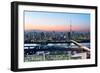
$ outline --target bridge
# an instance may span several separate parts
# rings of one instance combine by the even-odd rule
[[[73,40],[69,40],[76,45],[81,49],[86,50],[84,51],[90,52],[90,49],[88,47],[84,46],[81,44]]]

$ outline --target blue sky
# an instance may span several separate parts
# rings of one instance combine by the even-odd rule
[[[24,12],[25,16],[25,25],[27,25],[27,27],[24,28],[27,29],[28,28],[28,25],[33,25],[30,27],[34,26],[33,27],[36,25],[40,26],[38,25],[42,26],[40,25],[46,26],[62,26],[62,30],[63,29],[66,29],[64,28],[63,27],[67,27],[65,28],[69,27],[70,23],[72,26],[74,31],[76,28],[76,31],[79,27],[79,30],[77,31],[81,31],[82,28],[82,31],[89,30],[90,30],[90,14],[83,13],[85,14],[81,13],[69,13],[65,12],[67,13],[59,12],[38,12],[30,11],[26,11]],[[59,28],[61,27],[57,27]]]

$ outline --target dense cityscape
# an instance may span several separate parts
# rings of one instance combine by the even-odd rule
[[[89,43],[90,37],[90,33],[88,32],[60,32],[50,31],[52,32],[44,31],[45,32],[39,31],[26,31],[24,35],[24,42],[26,43],[39,42],[66,42],[70,40],[71,39],[72,39],[78,42],[87,42],[88,41]]]

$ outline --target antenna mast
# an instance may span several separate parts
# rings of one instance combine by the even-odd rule
[[[70,21],[70,25],[69,23],[70,27],[70,39],[71,41],[71,37],[72,29],[71,18]]]

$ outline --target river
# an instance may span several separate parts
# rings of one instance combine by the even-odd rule
[[[24,49],[28,49],[28,47],[34,48],[36,46],[49,46],[47,47],[52,46],[59,46],[62,47],[60,46],[67,48],[70,46],[72,48],[77,48],[79,47],[74,44],[73,43],[69,45],[68,43],[60,43],[54,44],[50,43],[45,45],[37,44],[24,44]],[[90,48],[90,43],[80,43],[80,44],[89,48]]]

